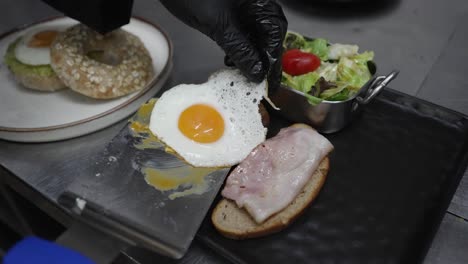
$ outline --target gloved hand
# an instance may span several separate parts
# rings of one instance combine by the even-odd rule
[[[133,0],[54,0],[41,0],[44,2],[69,17],[77,20],[98,32],[104,34],[116,29],[129,23],[132,11]]]
[[[174,15],[188,25],[200,31],[215,41],[224,51],[226,55],[225,62],[228,66],[232,63],[245,75],[252,81],[261,82],[268,73],[269,85],[279,83],[282,49],[282,44],[287,28],[287,21],[280,6],[273,0],[161,0],[162,4]]]

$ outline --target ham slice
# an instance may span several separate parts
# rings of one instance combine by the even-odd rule
[[[324,137],[310,127],[303,125],[297,125],[283,129],[274,137],[257,146],[233,171],[228,177],[225,187],[222,191],[222,196],[235,201],[240,208],[244,207],[258,224],[262,222],[272,215],[280,211],[290,204],[303,188],[319,165],[322,159],[328,155],[333,149],[333,145]]]

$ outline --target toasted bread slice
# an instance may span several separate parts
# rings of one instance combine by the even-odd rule
[[[286,208],[272,216],[260,224],[257,224],[247,211],[237,206],[235,202],[223,198],[217,205],[213,211],[211,218],[212,222],[217,230],[224,236],[233,239],[243,239],[259,237],[280,231],[285,228],[295,220],[311,203],[317,196],[323,185],[329,170],[329,158],[325,157],[321,162],[319,166],[305,186],[301,193]]]

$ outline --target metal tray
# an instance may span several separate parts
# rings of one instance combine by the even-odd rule
[[[312,205],[290,226],[279,233],[262,238],[239,241],[227,239],[218,234],[207,216],[197,235],[198,239],[234,263],[417,263],[422,261],[428,249],[468,163],[468,120],[466,116],[421,100],[390,90],[386,90],[363,110],[360,117],[339,133],[325,135],[336,146],[331,158],[331,170],[322,191]],[[289,125],[289,122],[279,117],[273,117],[270,133],[275,134],[279,128]]]

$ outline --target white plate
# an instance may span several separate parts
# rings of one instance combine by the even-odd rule
[[[153,61],[153,65],[156,72],[155,76],[144,89],[120,98],[109,100],[98,100],[86,97],[67,89],[52,93],[40,92],[25,88],[18,84],[3,62],[3,57],[9,44],[19,36],[39,25],[65,27],[79,23],[69,18],[60,17],[35,24],[31,26],[7,33],[0,37],[0,52],[1,56],[0,73],[0,138],[13,141],[26,142],[42,142],[62,140],[87,134],[109,126],[119,121],[133,113],[145,102],[157,93],[167,79],[172,67],[172,45],[167,35],[156,26],[140,18],[132,18],[129,24],[122,28],[138,36],[149,51]]]

